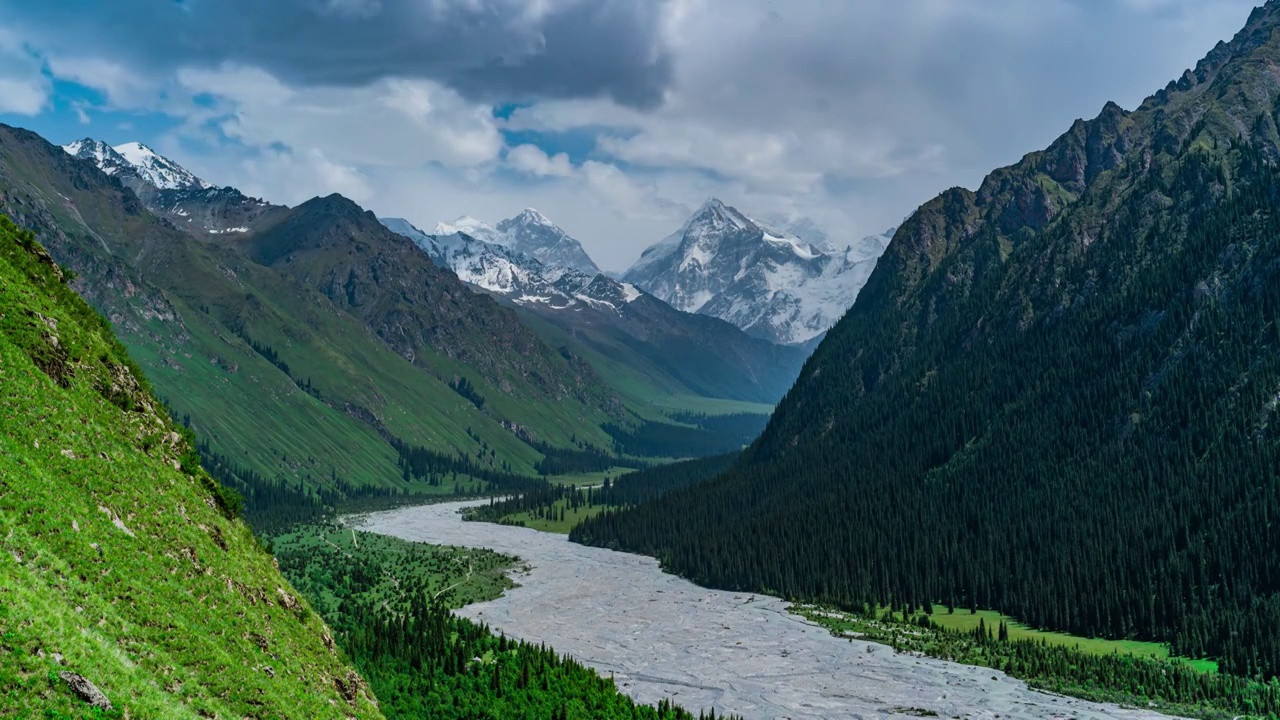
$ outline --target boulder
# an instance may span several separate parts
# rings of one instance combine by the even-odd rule
[[[108,698],[90,681],[81,675],[67,671],[59,672],[59,676],[78,697],[92,707],[111,711],[112,705]]]

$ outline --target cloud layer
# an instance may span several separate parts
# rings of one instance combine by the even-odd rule
[[[65,0],[33,8],[31,3],[8,2],[14,14],[27,20],[23,27],[56,56],[87,54],[109,58],[151,71],[185,65],[215,66],[227,63],[257,67],[290,84],[360,86],[389,77],[431,78],[474,100],[493,101],[521,98],[601,96],[626,105],[650,107],[659,103],[672,74],[672,62],[660,29],[668,9],[666,0],[234,0],[111,0]]]
[[[74,0],[41,4],[0,0],[0,113],[28,116],[37,131],[60,112],[88,121],[82,132],[122,140],[142,120],[163,128],[142,139],[212,180],[286,203],[337,190],[383,214],[399,214],[425,227],[466,212],[492,221],[533,204],[580,238],[602,266],[620,269],[710,195],[717,195],[751,213],[812,217],[839,241],[882,230],[949,185],[976,186],[984,173],[1048,143],[1077,117],[1092,117],[1108,99],[1131,107],[1241,27],[1253,3],[1248,0],[1041,0],[788,0],[180,0]],[[67,83],[88,89],[83,97],[61,97]]]

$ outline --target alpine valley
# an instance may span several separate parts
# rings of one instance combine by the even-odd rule
[[[112,147],[89,138],[58,148],[25,131],[0,129],[0,209],[37,234],[56,260],[77,273],[76,288],[107,316],[178,418],[188,418],[215,473],[252,497],[257,492],[279,495],[275,506],[326,505],[367,494],[467,491],[538,474],[552,456],[594,457],[587,466],[627,465],[636,454],[671,457],[733,450],[751,439],[799,371],[809,351],[753,337],[726,322],[685,312],[599,272],[579,243],[532,209],[491,229],[478,223],[429,237],[401,220],[382,223],[342,196],[319,197],[291,209],[214,186],[139,143]],[[437,459],[432,467],[450,469],[452,481],[442,484],[424,469],[405,473],[405,461],[416,448]],[[729,431],[705,426],[703,418],[728,413],[740,418]]]
[[[57,148],[29,131],[0,126],[0,210],[15,222],[0,217],[0,443],[0,513],[6,529],[0,584],[0,715],[23,717],[423,717],[579,717],[693,720],[668,698],[651,706],[637,704],[596,671],[539,645],[514,641],[450,614],[451,608],[500,595],[515,558],[325,530],[336,508],[536,487],[540,475],[649,465],[644,449],[701,454],[736,448],[760,430],[767,404],[707,395],[666,395],[673,409],[626,400],[569,347],[545,343],[509,308],[462,282],[415,245],[342,196],[318,197],[295,208],[276,206],[205,182],[139,144],[111,148],[90,139]],[[794,375],[803,359],[716,323],[768,362],[787,360]],[[629,289],[616,305],[641,299]],[[262,540],[279,545],[273,561]]]
[[[638,705],[595,671],[548,648],[513,640],[449,613],[453,607],[502,594],[514,558],[489,551],[436,547],[373,536],[330,525],[297,525],[275,540],[275,558],[239,517],[243,500],[204,471],[190,430],[174,423],[105,321],[67,286],[69,277],[29,233],[0,217],[0,520],[6,530],[0,545],[0,716],[18,718],[384,718],[550,717],[691,720],[695,717],[666,699],[652,706]]]
[[[29,118],[36,131],[0,124],[0,718],[127,720],[130,718],[441,720],[1280,719],[1280,0],[1256,6],[1240,31],[1130,111],[1111,101],[1050,141],[1010,95],[1030,78],[1053,95],[1035,117],[1103,103],[1113,80],[1056,62],[1061,50],[1039,43],[1042,24],[1098,56],[1169,54],[1175,37],[1221,37],[1229,3],[1025,3],[1011,19],[978,3],[880,3],[890,45],[864,48],[842,3],[424,2],[170,3],[152,12],[0,1],[0,120]],[[923,203],[884,234],[865,234],[894,221],[890,198],[1006,161],[1014,137],[1048,145]],[[505,207],[504,218],[424,223],[474,207]],[[209,181],[220,167],[256,195]],[[845,50],[875,53],[875,61],[843,67]],[[909,110],[915,116],[891,133],[876,124]],[[946,42],[907,30],[926,17]],[[920,71],[941,60],[966,80]],[[1015,101],[988,108],[989,85]]]

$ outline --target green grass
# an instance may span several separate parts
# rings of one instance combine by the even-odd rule
[[[652,398],[652,404],[663,411],[678,412],[690,412],[699,413],[711,416],[747,413],[769,415],[773,413],[775,406],[769,404],[685,395]]]
[[[425,350],[418,366],[393,353],[350,316],[315,306],[306,293],[269,270],[241,260],[236,275],[257,290],[249,301],[240,287],[226,285],[224,278],[208,269],[215,261],[196,257],[169,282],[200,290],[173,300],[187,328],[180,343],[172,339],[173,328],[148,328],[148,332],[126,334],[130,348],[180,415],[190,414],[200,436],[209,438],[215,451],[271,477],[327,483],[333,472],[353,486],[386,486],[399,483],[395,452],[374,427],[348,408],[371,412],[388,432],[406,442],[443,452],[464,454],[495,469],[505,461],[513,472],[531,475],[540,454],[448,386],[449,378],[471,374],[464,365]],[[570,424],[570,408],[550,412],[538,402],[510,407],[499,390],[476,378],[477,385],[501,417],[514,418],[551,442],[567,442],[573,430],[556,431]],[[258,355],[242,338],[226,329],[228,316],[241,325],[241,333],[273,350],[289,368],[288,375]],[[296,382],[309,381],[320,395],[319,400],[298,388]]]
[[[1096,638],[1084,638],[1063,633],[1030,628],[1007,616],[988,610],[980,610],[976,613],[958,609],[953,615],[944,609],[929,616],[934,623],[945,629],[972,632],[982,623],[989,627],[998,627],[1000,622],[1006,622],[1011,639],[1030,639],[1072,648],[1094,655],[1108,655],[1117,653],[1163,660],[1171,658],[1168,646],[1160,643],[1126,640],[1111,640]],[[1194,659],[1178,658],[1183,662],[1203,672],[1217,673],[1217,662],[1207,659]]]
[[[568,534],[576,524],[587,518],[597,515],[604,511],[606,507],[602,505],[588,507],[570,508],[566,501],[558,501],[552,505],[550,511],[554,517],[538,517],[533,513],[527,512],[512,514],[503,518],[500,522],[506,524],[518,524],[538,531],[559,534]],[[564,510],[564,520],[559,519],[560,510]]]
[[[349,482],[359,485],[387,486],[399,478],[395,451],[368,425],[353,420],[299,389],[289,377],[258,355],[238,338],[220,331],[208,317],[198,312],[185,313],[188,343],[171,349],[131,336],[128,343],[130,354],[145,368],[160,394],[171,403],[179,416],[189,415],[200,437],[208,440],[216,451],[265,476],[294,482],[310,479],[317,484],[327,483],[334,471]]]
[[[0,707],[5,717],[381,717],[365,693],[350,703],[338,693],[335,682],[355,679],[354,670],[325,642],[327,627],[277,571],[248,528],[213,498],[214,483],[193,460],[194,452],[154,398],[107,325],[39,260],[36,249],[0,218]],[[85,676],[110,698],[116,710],[104,715],[89,710],[56,675],[65,669]]]

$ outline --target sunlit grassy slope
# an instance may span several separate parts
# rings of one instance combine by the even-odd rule
[[[75,672],[97,685],[114,707],[105,717],[185,718],[206,717],[381,717],[360,678],[335,650],[326,626],[282,577],[243,523],[234,519],[234,500],[223,496],[199,466],[187,439],[166,415],[106,323],[63,283],[58,269],[31,239],[0,217],[0,717],[104,717],[70,692],[58,673]]]

